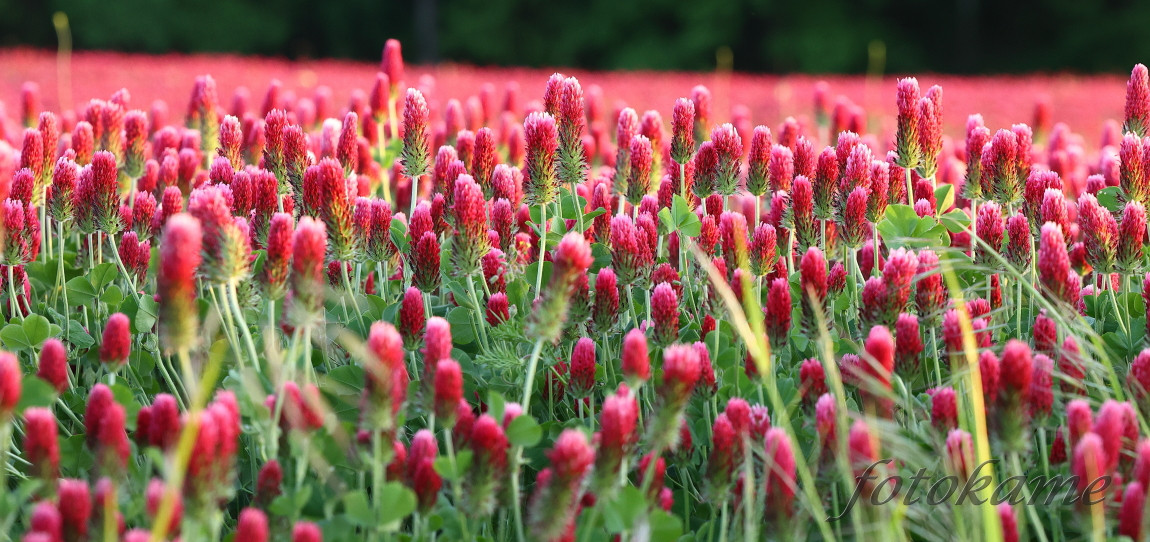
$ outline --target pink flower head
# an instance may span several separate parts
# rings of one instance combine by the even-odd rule
[[[30,473],[49,482],[54,481],[58,476],[60,456],[57,433],[57,421],[50,409],[35,407],[27,409],[24,413],[24,438],[22,450],[24,458],[31,464]]]
[[[665,282],[656,286],[652,295],[652,314],[655,324],[655,340],[661,344],[669,344],[674,342],[678,339],[679,331],[679,304],[677,296],[673,288]]]
[[[650,378],[650,363],[648,351],[647,339],[641,330],[633,329],[625,335],[622,350],[622,359],[621,364],[623,373],[632,383],[643,382]]]
[[[597,367],[595,349],[595,343],[591,338],[583,337],[576,344],[572,351],[569,369],[569,390],[578,398],[585,397],[594,390],[595,383],[595,375]]]
[[[800,393],[805,403],[810,404],[827,392],[827,388],[824,369],[820,361],[813,358],[811,358],[803,361],[800,367]]]
[[[1150,81],[1146,66],[1139,63],[1133,69],[1127,85],[1125,105],[1124,124],[1123,129],[1127,132],[1132,132],[1139,137],[1148,135],[1147,130],[1150,130]]]
[[[790,331],[792,306],[790,290],[790,286],[787,280],[783,278],[779,278],[772,281],[769,288],[765,310],[765,315],[767,334],[772,345],[776,348],[780,348],[785,345]]]
[[[450,359],[442,359],[436,364],[434,380],[434,401],[436,416],[442,420],[446,427],[454,426],[456,408],[462,398],[463,386],[461,369],[458,363]]]
[[[911,169],[919,165],[921,157],[921,151],[919,129],[920,110],[919,108],[920,94],[918,82],[914,77],[901,79],[897,82],[896,101],[898,112],[897,119],[896,148],[899,158],[897,165],[904,168]]]
[[[1029,415],[1033,418],[1044,418],[1050,414],[1053,406],[1053,361],[1047,356],[1043,354],[1036,354],[1033,359],[1033,373],[1029,395]]]
[[[441,261],[440,246],[437,235],[432,231],[427,231],[416,241],[409,262],[412,269],[413,283],[423,291],[435,291],[441,283],[440,269]]]
[[[55,338],[48,338],[41,347],[37,376],[52,385],[58,394],[62,394],[69,386],[67,352],[62,342]]]
[[[990,188],[990,193],[1001,204],[1012,205],[1021,199],[1023,186],[1017,174],[1018,140],[1016,134],[1009,130],[998,130],[994,135],[988,146],[983,149],[980,166],[983,183]]]
[[[179,213],[171,217],[164,228],[161,246],[159,270],[157,276],[157,293],[159,297],[159,321],[161,338],[168,350],[178,350],[189,347],[194,341],[198,330],[198,309],[196,305],[196,272],[201,260],[201,230],[199,221],[187,214]]]
[[[1083,194],[1078,200],[1078,215],[1080,230],[1083,235],[1086,252],[1087,260],[1097,271],[1108,273],[1113,271],[1116,258],[1116,250],[1120,241],[1118,237],[1118,225],[1110,211],[1102,207],[1094,196],[1090,194]]]
[[[724,124],[715,128],[712,132],[711,137],[716,153],[715,180],[718,193],[725,195],[732,195],[738,187],[741,157],[743,153],[742,141],[732,124]]]
[[[403,83],[405,74],[400,42],[394,39],[390,39],[386,41],[382,54],[380,71],[384,73],[391,84],[393,94],[398,87]]]
[[[1096,479],[1108,475],[1111,471],[1107,464],[1107,453],[1104,449],[1104,443],[1103,438],[1092,432],[1088,432],[1079,439],[1074,447],[1074,453],[1070,471],[1079,480],[1077,490],[1084,493]]]
[[[895,324],[896,334],[896,368],[899,373],[908,377],[918,368],[919,357],[923,350],[923,347],[918,318],[912,314],[900,313]]]
[[[796,475],[796,465],[792,444],[786,432],[780,428],[773,428],[767,431],[764,441],[764,449],[766,456],[764,463],[764,468],[766,472],[765,481],[765,498],[768,510],[770,514],[782,517],[790,517],[793,513],[793,500],[797,488]]]
[[[792,151],[787,147],[777,144],[771,146],[768,165],[769,179],[769,188],[772,193],[781,190],[790,191],[795,172],[794,159]]]
[[[428,120],[430,113],[425,99],[422,93],[417,89],[409,88],[405,96],[403,112],[403,144],[400,156],[402,162],[404,174],[409,177],[415,179],[428,173],[430,164],[430,144],[427,136]]]
[[[100,361],[118,368],[127,363],[131,348],[131,337],[130,322],[127,316],[121,313],[115,313],[110,317],[105,326],[99,352]]]
[[[559,144],[558,135],[555,119],[547,113],[536,113],[529,115],[524,122],[524,135],[526,142],[525,172],[526,176],[524,188],[528,204],[550,204],[558,193],[558,180],[556,176],[556,156]]]
[[[1143,247],[1147,229],[1147,220],[1145,208],[1141,202],[1131,201],[1125,205],[1118,233],[1118,244],[1116,258],[1117,267],[1122,270],[1130,272],[1138,268],[1143,256]]]
[[[1037,261],[1038,274],[1041,285],[1058,298],[1069,303],[1076,292],[1071,292],[1069,277],[1071,273],[1069,256],[1067,252],[1062,230],[1055,224],[1047,221],[1042,227],[1039,242]]]
[[[695,119],[696,115],[694,102],[685,98],[679,98],[674,104],[672,119],[672,133],[671,156],[677,164],[684,164],[689,161],[694,151],[695,143]]]
[[[316,524],[305,521],[297,521],[292,530],[291,542],[323,542],[322,532]]]
[[[638,205],[645,195],[650,192],[652,167],[654,154],[652,143],[648,138],[642,135],[634,135],[630,141],[629,146],[629,163],[627,177],[621,189],[625,192],[626,199],[634,205]]]
[[[893,402],[884,396],[890,392],[890,381],[894,366],[894,353],[895,345],[894,340],[887,328],[883,326],[876,326],[871,329],[865,344],[866,358],[863,362],[863,371],[867,380],[864,384],[864,400],[869,402],[879,415],[890,418],[892,412]]]
[[[1019,212],[1007,219],[1006,224],[1007,239],[1003,252],[1007,259],[1018,269],[1027,269],[1031,262],[1031,246],[1032,240],[1030,223],[1025,215]]]
[[[241,511],[237,521],[236,532],[236,538],[242,540],[252,542],[266,542],[268,539],[268,524],[266,515],[259,508],[245,508]]]
[[[1002,502],[997,507],[997,511],[1001,524],[1001,530],[1004,542],[1019,542],[1018,522],[1014,510],[1009,502]]]
[[[841,228],[840,236],[843,242],[850,248],[857,248],[862,245],[868,229],[868,223],[866,219],[866,212],[869,193],[865,187],[860,186],[852,190],[847,197],[844,209],[840,220]]]
[[[1000,206],[994,202],[988,202],[978,208],[978,215],[976,221],[976,233],[979,239],[988,245],[987,249],[979,245],[977,260],[987,266],[996,262],[992,255],[1001,251],[1004,237],[1004,223]]]

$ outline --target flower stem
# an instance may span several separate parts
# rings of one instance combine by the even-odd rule
[[[540,214],[539,251],[538,264],[537,268],[535,286],[536,298],[541,297],[541,290],[544,258],[546,247],[547,221],[546,217],[547,203],[540,205]]]

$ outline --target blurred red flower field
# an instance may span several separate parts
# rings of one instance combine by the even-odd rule
[[[105,52],[77,52],[71,56],[72,108],[80,110],[91,96],[106,96],[127,87],[137,105],[164,99],[178,117],[187,100],[189,85],[196,75],[209,74],[215,77],[225,109],[230,104],[234,90],[243,86],[251,92],[251,104],[257,107],[272,79],[282,81],[284,91],[310,97],[320,84],[331,89],[335,104],[345,105],[354,91],[370,92],[377,64],[334,60],[295,61],[220,55],[171,55],[159,56]],[[752,124],[776,125],[787,116],[794,116],[806,126],[813,126],[813,93],[817,81],[829,82],[831,95],[843,95],[868,111],[869,131],[893,136],[895,104],[887,95],[898,73],[873,81],[861,76],[772,75],[664,72],[591,72],[563,69],[588,85],[601,86],[609,109],[620,100],[638,111],[662,110],[700,83],[713,91],[716,122],[728,121],[733,106],[743,105],[750,109]],[[1027,76],[977,76],[919,75],[924,82],[941,85],[946,91],[945,135],[962,138],[967,114],[979,112],[990,126],[1032,121],[1037,100],[1048,100],[1052,118],[1069,125],[1073,132],[1084,135],[1089,149],[1096,149],[1105,119],[1120,118],[1123,105],[1123,93],[1113,91],[1123,85],[1127,75],[1079,76],[1064,74],[1039,74]],[[434,115],[444,100],[475,95],[484,83],[493,83],[501,99],[506,81],[518,82],[523,102],[537,97],[554,69],[486,68],[446,64],[437,66],[409,66],[408,84],[420,85],[429,75],[435,80],[427,99]],[[0,102],[6,104],[11,121],[15,118],[21,84],[27,80],[41,83],[45,109],[58,110],[56,53],[45,50],[0,49]]]

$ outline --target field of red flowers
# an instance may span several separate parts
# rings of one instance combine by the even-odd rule
[[[1142,64],[1126,78],[818,78],[709,74],[569,73],[453,67],[405,68],[398,42],[391,41],[379,64],[77,53],[62,72],[53,54],[0,50],[0,315],[0,525],[24,541],[613,540],[1143,540],[1150,469],[1147,224],[1150,178],[1150,81]]]

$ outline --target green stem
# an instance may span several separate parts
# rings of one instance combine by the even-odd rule
[[[483,309],[479,302],[474,285],[474,277],[472,273],[467,276],[467,284],[470,297],[476,309],[473,315],[472,324],[478,331],[482,346],[486,350],[489,346],[485,327],[487,325],[485,319],[481,316]]]
[[[458,516],[461,528],[463,540],[471,540],[467,519],[462,510],[461,504],[461,500],[463,493],[459,479],[461,474],[458,469],[455,456],[452,429],[445,429],[445,439],[446,449],[453,473],[452,483],[454,496],[454,507]]]
[[[525,381],[521,403],[523,413],[529,415],[530,400],[533,394],[533,385],[538,364],[544,342],[541,338],[536,340],[529,361]]]
[[[539,251],[538,262],[535,285],[536,298],[541,297],[541,292],[543,269],[543,265],[546,246],[547,223],[546,216],[547,204],[540,205],[539,244]]]
[[[239,305],[238,296],[235,281],[227,282],[225,293],[235,318],[238,320],[239,326],[246,345],[251,362],[257,373],[262,374],[260,360],[245,317]]]

